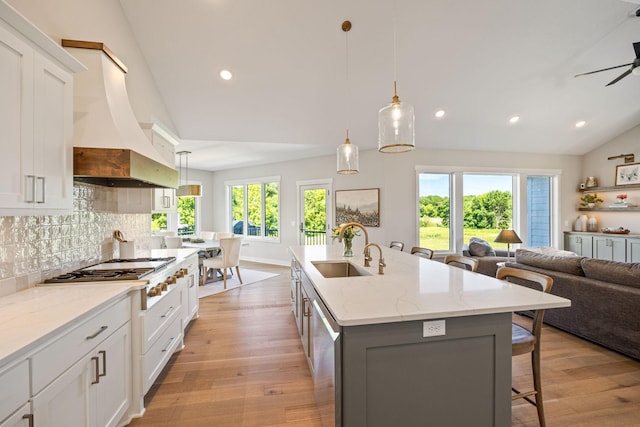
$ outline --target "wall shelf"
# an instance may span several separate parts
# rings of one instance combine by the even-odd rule
[[[640,207],[617,208],[607,208],[609,207],[595,208],[581,207],[577,209],[580,211],[591,211],[598,212],[596,211],[607,212],[640,212]]]
[[[581,192],[598,192],[598,191],[602,192],[615,191],[636,190],[640,189],[640,184],[630,184],[626,185],[593,187],[589,187],[584,189],[580,189]]]

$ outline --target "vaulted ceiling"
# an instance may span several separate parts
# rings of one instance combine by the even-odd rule
[[[640,41],[640,17],[635,16],[639,0],[323,0],[119,0],[183,142],[179,148],[192,151],[189,161],[193,169],[214,170],[332,153],[344,140],[347,126],[351,142],[363,149],[377,149],[377,111],[391,101],[395,73],[400,99],[416,107],[416,145],[421,148],[569,154],[581,155],[640,123],[640,75],[633,74],[610,86],[604,86],[628,68],[621,68],[576,78],[580,73],[633,62],[635,55],[632,43]],[[347,38],[340,25],[347,18],[354,25]],[[231,70],[233,78],[227,82],[218,76],[221,69]],[[440,120],[433,116],[438,108],[447,112]],[[521,116],[517,124],[508,123],[513,115]],[[579,120],[587,121],[583,128],[574,127]]]

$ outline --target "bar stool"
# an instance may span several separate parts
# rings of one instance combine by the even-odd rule
[[[400,250],[398,251],[402,251],[404,247],[404,243],[403,242],[395,241],[391,241],[390,246],[390,248]]]
[[[545,427],[544,411],[541,384],[540,359],[540,346],[542,326],[545,309],[539,309],[534,311],[533,319],[531,328],[525,327],[516,323],[512,323],[512,357],[514,356],[531,353],[532,370],[533,380],[533,390],[527,391],[520,391],[512,386],[512,391],[516,394],[512,395],[512,400],[523,399],[535,406],[537,410],[540,426]],[[508,267],[500,267],[496,274],[496,278],[503,280],[516,279],[514,283],[518,284],[529,283],[537,285],[541,288],[542,292],[549,293],[553,284],[553,278],[540,273]],[[535,395],[535,401],[530,398]]]
[[[451,264],[457,267],[467,269],[473,272],[477,271],[479,263],[476,259],[459,255],[455,255],[447,255],[444,260],[444,264]]]
[[[434,251],[432,250],[427,248],[414,246],[411,250],[410,253],[415,255],[429,259],[433,259]]]

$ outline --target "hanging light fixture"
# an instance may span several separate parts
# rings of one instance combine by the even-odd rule
[[[180,184],[176,192],[177,197],[201,197],[201,185],[195,184],[189,184],[188,171],[188,155],[192,152],[186,151],[181,151],[177,153],[180,157],[179,172],[179,183],[182,183],[182,160],[183,156],[186,156],[186,173],[185,184]]]
[[[378,142],[378,151],[384,153],[400,153],[409,151],[415,149],[415,129],[414,131],[415,118],[413,106],[405,102],[400,102],[397,92],[396,24],[396,20],[394,15],[393,30],[394,58],[394,94],[391,104],[380,109],[378,115],[378,125],[379,129]]]
[[[349,134],[348,125],[346,125],[346,141],[337,148],[337,173],[347,175],[359,173],[359,151],[357,146],[352,144],[349,139]],[[347,99],[349,96],[349,69],[348,46],[348,32],[352,27],[351,21],[343,21],[341,28],[345,32],[346,46],[346,62],[345,60],[346,67],[347,95]],[[348,115],[348,103],[345,104],[347,110],[345,113],[345,119]]]

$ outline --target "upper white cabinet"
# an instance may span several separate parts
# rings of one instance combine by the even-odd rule
[[[72,211],[73,198],[72,130],[73,120],[73,72],[83,70],[84,66],[67,53],[53,41],[26,21],[9,6],[0,1],[0,94],[0,124],[3,154],[0,164],[0,215],[17,215],[39,213],[59,213]]]
[[[175,146],[179,143],[179,139],[161,126],[155,123],[140,123],[141,127],[153,146],[167,162],[169,165],[175,165]],[[175,212],[177,209],[176,190],[172,189],[159,188],[154,190],[152,209],[153,212]]]

